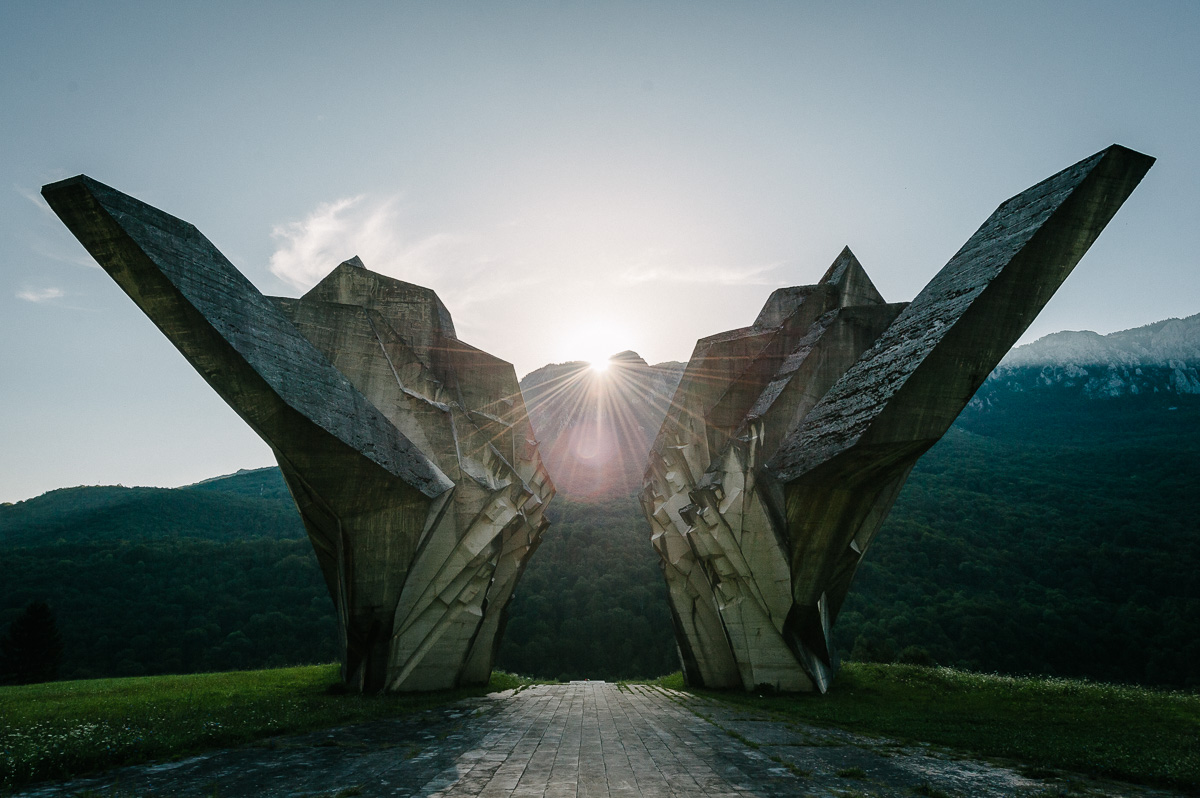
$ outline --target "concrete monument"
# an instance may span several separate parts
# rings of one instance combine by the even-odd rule
[[[764,683],[783,690],[826,691],[838,665],[830,634],[857,567],[918,458],[943,435],[997,363],[1030,324],[1154,162],[1152,158],[1115,145],[1064,170],[1003,203],[910,304],[886,304],[849,248],[843,251],[817,285],[775,290],[752,325],[699,340],[650,455],[641,499],[667,583],[683,670],[690,685],[752,689]]]
[[[440,689],[488,681],[513,589],[548,523],[543,514],[554,488],[542,466],[512,365],[458,340],[449,313],[433,291],[368,271],[357,258],[344,262],[300,299],[265,297],[193,226],[82,175],[43,187],[43,195],[69,229],[227,403],[272,447],[301,514],[337,610],[344,651],[343,677],[360,691]]]

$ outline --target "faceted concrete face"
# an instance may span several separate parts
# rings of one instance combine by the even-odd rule
[[[693,685],[752,688],[764,682],[786,690],[826,690],[837,666],[830,633],[858,564],[918,458],[943,435],[996,364],[1029,325],[1153,163],[1153,159],[1115,145],[1047,179],[1003,204],[909,305],[886,304],[850,251],[844,250],[817,285],[776,290],[752,326],[699,340],[651,454],[642,499],[667,583],[685,676]]]
[[[193,226],[83,176],[44,187],[42,194],[79,240],[226,401],[272,447],[302,515],[336,607],[345,650],[344,678],[359,690],[430,690],[488,681],[513,588],[548,523],[543,514],[554,489],[541,464],[513,367],[457,339],[449,312],[432,291],[367,271],[357,258],[343,263],[301,299],[263,297]]]

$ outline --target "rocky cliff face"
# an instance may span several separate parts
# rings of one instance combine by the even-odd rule
[[[1123,396],[1168,395],[1200,395],[1200,314],[1182,319],[1169,319],[1133,329],[1102,335],[1088,331],[1066,331],[1052,334],[1011,351],[979,390],[972,402],[974,408],[983,409],[1003,399],[1006,394],[1052,390],[1074,393],[1086,398],[1114,398]]]
[[[560,493],[576,499],[600,499],[630,494],[640,489],[648,452],[658,432],[685,365],[676,361],[650,365],[635,352],[624,352],[613,357],[608,368],[601,373],[582,361],[547,365],[526,375],[520,383],[545,466]]]

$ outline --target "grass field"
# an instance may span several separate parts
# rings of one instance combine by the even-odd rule
[[[1200,695],[1062,679],[1008,677],[917,666],[846,663],[828,695],[757,695],[733,692],[695,691],[701,694],[766,711],[782,718],[910,741],[927,742],[988,757],[1011,758],[1023,763],[1033,776],[1039,770],[1065,770],[1141,783],[1200,791]],[[661,686],[682,688],[682,677],[677,674],[657,681]]]
[[[496,671],[489,687],[429,694],[364,697],[338,693],[338,665],[323,665],[259,671],[61,682],[15,687],[0,687],[0,793],[33,781],[71,776],[110,766],[176,757],[214,747],[240,744],[259,738],[387,717],[442,704],[466,696],[520,685],[524,681]]]
[[[984,756],[1015,759],[1031,771],[1064,770],[1200,791],[1200,695],[1061,679],[1016,678],[916,666],[846,663],[828,695],[758,695],[735,692],[694,691],[702,695],[772,713],[780,718],[937,745]],[[33,781],[71,776],[110,766],[181,756],[210,748],[240,744],[264,737],[398,715],[490,690],[518,687],[528,681],[496,672],[489,688],[420,695],[364,697],[337,693],[338,666],[327,665],[261,671],[63,682],[0,689],[0,793]],[[683,689],[682,678],[677,674],[654,681],[661,686]]]

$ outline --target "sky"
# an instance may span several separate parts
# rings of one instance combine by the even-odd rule
[[[850,245],[888,301],[909,301],[1004,199],[1114,142],[1153,155],[1159,161],[1022,340],[1065,329],[1113,331],[1200,312],[1200,282],[1194,279],[1200,242],[1200,2],[778,3],[765,2],[325,3],[0,2],[0,501],[18,501],[55,488],[82,484],[179,485],[273,462],[270,451],[217,396],[79,245],[38,196],[45,183],[83,173],[194,224],[265,294],[297,297],[340,262],[356,254],[373,270],[435,289],[452,314],[459,337],[513,363],[519,376],[545,364],[635,350],[651,362],[687,359],[697,338],[750,323],[774,287],[815,283],[844,246]]]

